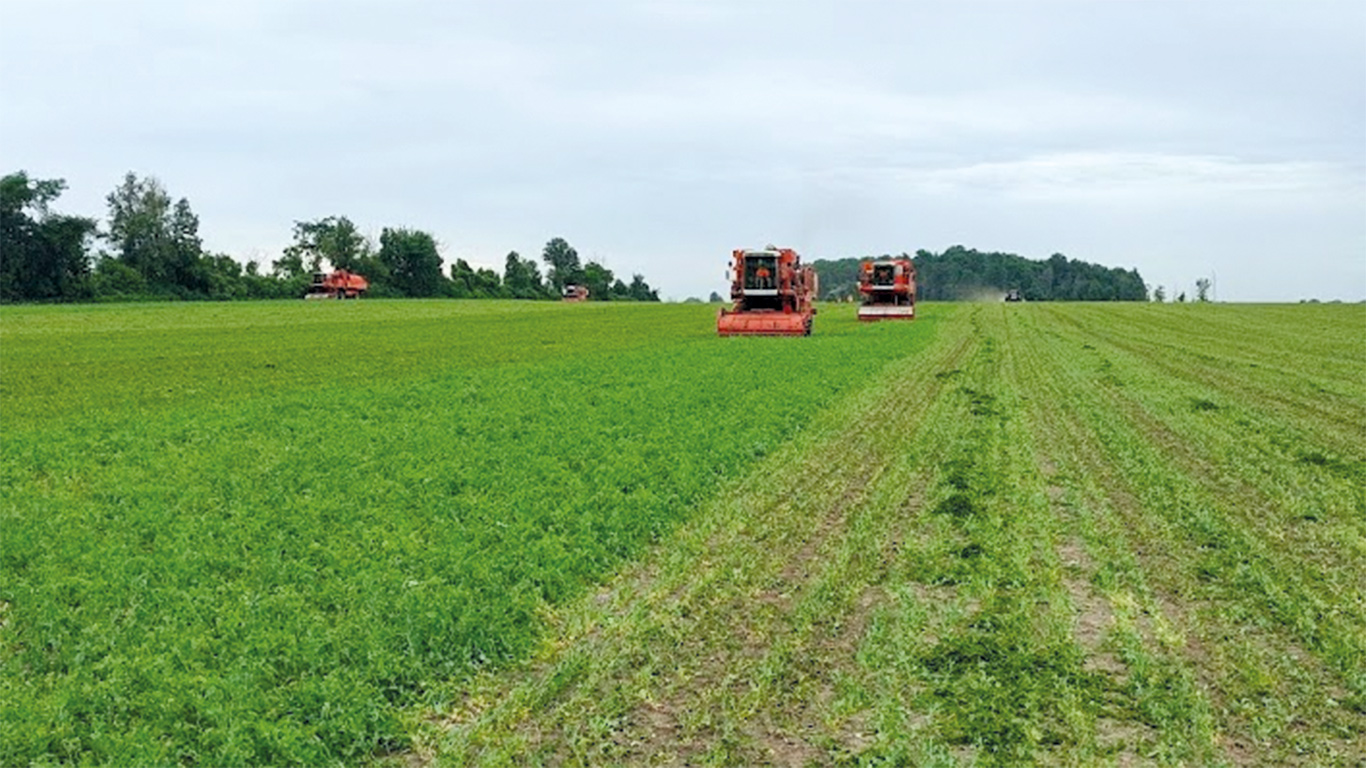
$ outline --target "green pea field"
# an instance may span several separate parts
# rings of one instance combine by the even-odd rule
[[[822,305],[811,338],[717,338],[714,305],[421,300],[0,307],[0,765],[366,765],[1345,766],[1366,764],[1366,305],[923,303],[915,322],[858,324],[853,305]]]

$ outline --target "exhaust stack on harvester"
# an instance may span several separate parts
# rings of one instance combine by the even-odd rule
[[[769,246],[762,250],[734,250],[730,274],[733,309],[721,309],[716,326],[720,336],[745,335],[771,335],[788,336],[811,335],[813,317],[816,313],[814,302],[817,291],[817,277],[813,267],[802,265],[799,255],[792,249]]]
[[[859,290],[862,295],[862,303],[858,312],[859,321],[875,321],[889,319],[914,319],[916,289],[914,264],[910,256],[864,261],[860,274]]]

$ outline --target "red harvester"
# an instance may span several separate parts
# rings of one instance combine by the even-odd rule
[[[859,290],[863,298],[858,313],[859,321],[875,321],[887,319],[915,319],[914,309],[916,292],[915,268],[911,257],[903,256],[863,262],[860,274]]]
[[[362,276],[343,269],[339,269],[330,273],[317,272],[313,273],[313,281],[304,299],[347,299],[358,298],[368,290],[368,281]]]
[[[566,284],[563,289],[562,294],[562,300],[566,302],[578,302],[587,301],[590,292],[586,286],[571,284]]]
[[[803,266],[799,255],[791,249],[770,246],[761,250],[734,250],[731,266],[731,297],[734,302],[733,309],[721,309],[716,328],[721,336],[744,335],[768,335],[787,336],[810,335],[815,308],[814,303],[817,292],[817,276],[813,267]]]

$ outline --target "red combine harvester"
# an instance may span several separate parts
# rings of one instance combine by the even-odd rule
[[[568,302],[578,302],[587,301],[590,292],[586,286],[571,284],[566,284],[563,289],[562,294],[563,301]]]
[[[811,334],[813,317],[816,313],[814,302],[817,292],[817,276],[813,267],[802,265],[800,257],[794,250],[770,246],[761,250],[734,250],[731,266],[731,297],[734,302],[733,309],[721,309],[716,328],[720,336],[751,335],[798,336]]]
[[[888,258],[863,262],[860,274],[859,290],[863,298],[858,313],[859,321],[875,321],[889,319],[915,319],[914,309],[916,292],[915,269],[912,258],[904,257]]]
[[[368,290],[368,282],[363,276],[341,269],[330,273],[314,272],[313,281],[304,299],[351,299],[358,298]]]

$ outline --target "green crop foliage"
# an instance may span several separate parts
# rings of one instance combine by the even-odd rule
[[[0,763],[58,762],[262,764],[355,762],[407,746],[399,713],[477,669],[525,657],[541,635],[543,607],[562,603],[684,522],[704,499],[801,430],[814,411],[876,372],[935,326],[933,312],[913,327],[859,329],[846,307],[822,316],[810,339],[717,339],[711,307],[368,301],[363,302],[0,308],[0,387],[5,421],[0,460],[0,670]]]
[[[823,308],[811,339],[716,339],[708,306],[380,302],[0,308],[0,701],[0,763],[500,765],[1361,765],[1366,751],[1366,306],[927,304],[916,323],[858,325],[849,306]]]

